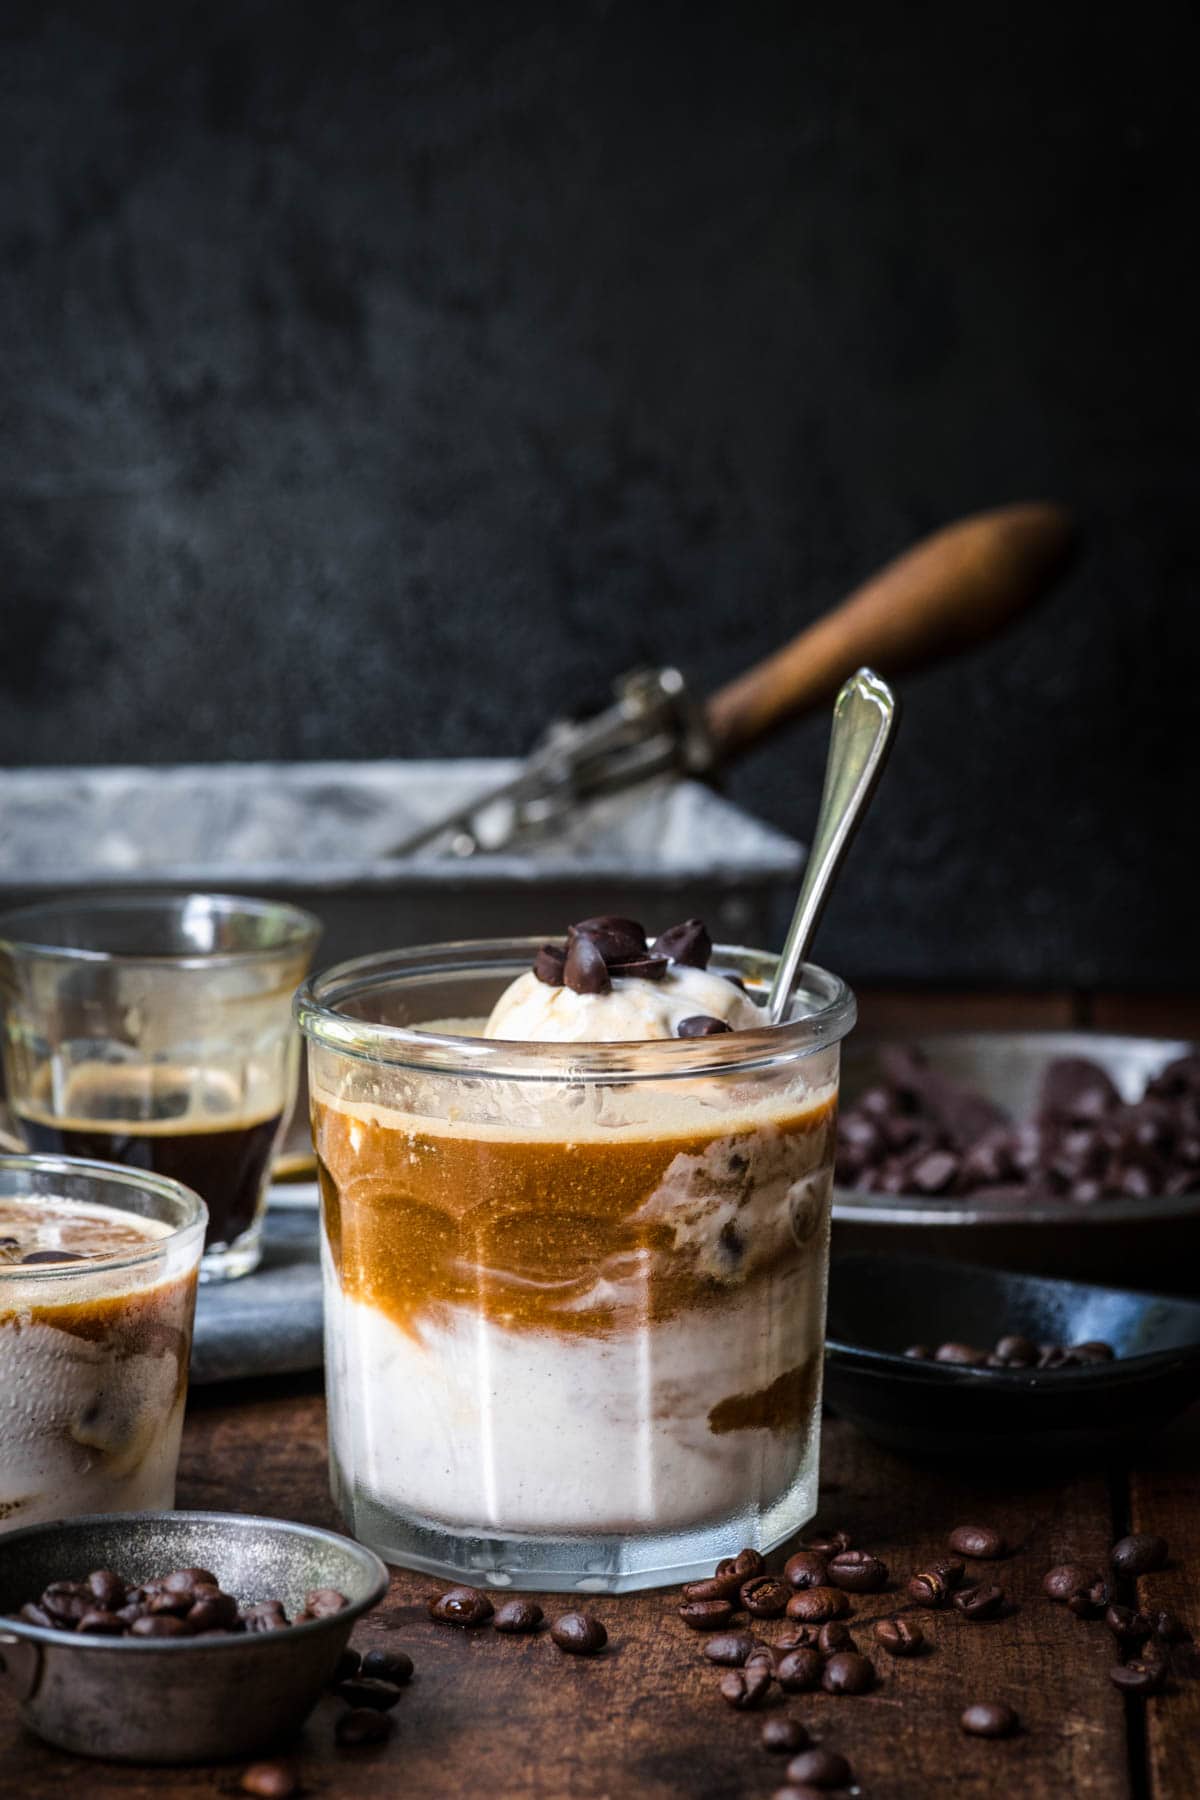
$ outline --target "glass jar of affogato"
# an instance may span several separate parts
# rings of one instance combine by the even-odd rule
[[[789,1537],[815,1513],[839,1041],[854,1024],[854,998],[837,976],[806,966],[785,1022],[771,1028],[760,1013],[776,959],[754,951],[719,947],[713,955],[741,994],[748,1026],[646,1042],[514,1041],[482,1035],[493,1009],[539,952],[538,940],[457,943],[363,958],[333,969],[301,988],[296,1013],[308,1041],[313,1127],[321,1180],[330,1446],[335,1496],[351,1529],[391,1561],[478,1583],[613,1592],[689,1579],[746,1544],[766,1550]]]

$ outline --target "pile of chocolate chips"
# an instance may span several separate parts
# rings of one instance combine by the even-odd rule
[[[565,986],[580,994],[602,995],[611,991],[613,977],[663,980],[670,963],[706,969],[712,953],[712,940],[703,922],[697,918],[685,920],[659,934],[651,947],[640,922],[615,915],[602,915],[575,923],[568,930],[566,948],[548,942],[540,948],[532,968],[538,980],[549,986]],[[681,1020],[676,1035],[685,1038],[714,1035],[731,1030],[727,1023],[706,1013]]]
[[[880,1051],[881,1080],[844,1111],[839,1126],[837,1180],[849,1187],[891,1195],[912,1194],[933,1197],[974,1195],[994,1201],[1032,1202],[1065,1199],[1084,1206],[1106,1199],[1175,1196],[1200,1190],[1200,1054],[1177,1059],[1149,1082],[1141,1101],[1126,1103],[1103,1068],[1081,1057],[1056,1060],[1047,1067],[1034,1118],[1016,1123],[984,1095],[930,1067],[916,1049],[892,1046]]]
[[[344,1595],[332,1589],[311,1590],[305,1597],[305,1607],[290,1621],[280,1600],[272,1598],[242,1607],[234,1596],[223,1591],[217,1577],[201,1567],[174,1570],[136,1585],[109,1570],[94,1570],[82,1581],[59,1580],[48,1585],[37,1601],[25,1603],[16,1616],[30,1624],[87,1635],[159,1638],[220,1635],[272,1631],[311,1621],[342,1610],[348,1604]]]

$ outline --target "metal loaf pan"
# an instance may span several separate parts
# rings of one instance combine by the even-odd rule
[[[319,959],[326,964],[394,945],[553,930],[586,913],[612,909],[643,918],[651,929],[692,913],[704,916],[715,939],[761,944],[772,940],[772,897],[795,888],[803,847],[696,782],[663,780],[595,805],[577,828],[525,852],[464,859],[389,857],[387,849],[417,827],[509,778],[519,765],[498,759],[31,769],[0,771],[0,909],[63,891],[145,888],[226,890],[287,898],[313,910],[325,924]]]

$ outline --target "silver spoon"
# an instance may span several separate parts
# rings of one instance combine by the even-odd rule
[[[870,669],[861,668],[844,685],[836,698],[822,800],[802,885],[767,1003],[770,1024],[780,1023],[788,1007],[798,972],[812,941],[832,884],[882,771],[898,715],[898,704],[889,686]]]

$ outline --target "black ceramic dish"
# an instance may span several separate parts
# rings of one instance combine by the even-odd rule
[[[1114,1452],[1158,1429],[1200,1396],[1200,1303],[1169,1297],[1101,1287],[913,1256],[857,1254],[833,1259],[826,1351],[826,1398],[833,1409],[888,1448],[922,1455],[999,1456],[1015,1452],[1078,1459]],[[1063,1345],[1101,1339],[1114,1346],[1117,1361],[1052,1371],[972,1368],[906,1359],[909,1344],[958,1341],[988,1346],[1008,1332]]]

